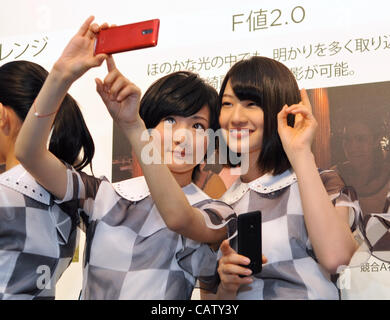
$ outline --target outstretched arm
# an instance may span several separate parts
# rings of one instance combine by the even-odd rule
[[[60,199],[64,198],[66,193],[67,181],[66,166],[47,149],[47,142],[54,119],[55,115],[72,83],[93,67],[101,65],[107,56],[102,54],[94,57],[94,44],[96,25],[91,26],[94,17],[89,17],[83,24],[78,32],[70,41],[64,50],[61,56],[54,65],[28,114],[18,135],[15,147],[15,153],[17,158],[39,183],[55,196]]]
[[[222,241],[226,236],[226,232],[225,228],[215,230],[208,228],[201,212],[190,205],[185,195],[168,168],[165,164],[146,164],[142,159],[142,150],[152,141],[143,121],[139,115],[140,91],[137,87],[121,74],[115,65],[113,58],[107,58],[108,74],[103,82],[96,78],[97,90],[107,107],[111,115],[121,128],[127,137],[139,161],[153,199],[160,213],[168,227],[172,230],[196,241],[213,244]]]
[[[357,248],[357,244],[353,237],[349,225],[349,212],[347,207],[334,207],[328,195],[320,177],[311,148],[311,144],[313,140],[317,126],[317,123],[312,113],[311,105],[305,89],[301,90],[302,101],[298,104],[284,107],[278,115],[278,130],[284,149],[297,176],[298,183],[304,214],[304,218],[307,228],[309,237],[317,257],[321,265],[331,273],[335,273],[339,265],[348,265],[353,254]],[[295,114],[296,118],[295,123],[293,128],[287,125],[287,114]]]

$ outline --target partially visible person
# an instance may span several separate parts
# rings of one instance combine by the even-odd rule
[[[381,135],[380,134],[381,130],[377,123],[371,123],[360,114],[358,118],[346,119],[345,125],[343,129],[342,144],[346,160],[331,168],[336,170],[344,180],[346,184],[352,186],[356,190],[363,213],[364,214],[388,212],[388,207],[387,196],[390,191],[390,159],[386,158],[380,144]]]
[[[78,240],[77,226],[79,222],[78,209],[56,204],[49,192],[45,189],[24,169],[15,156],[15,141],[27,114],[31,108],[35,111],[34,101],[48,75],[47,71],[37,64],[26,61],[15,61],[0,66],[0,163],[5,171],[0,176],[0,299],[55,299],[56,282],[71,262]],[[90,164],[94,153],[94,144],[78,106],[76,102],[70,95],[66,95],[54,120],[48,151],[64,162],[71,163],[78,171]],[[78,156],[83,150],[83,158]]]

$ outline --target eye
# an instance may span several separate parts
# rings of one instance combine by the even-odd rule
[[[197,130],[205,130],[205,126],[203,124],[199,123],[196,123],[192,126]]]
[[[232,105],[233,104],[229,101],[225,100],[226,101],[222,101],[222,107],[231,107]]]
[[[256,102],[250,101],[249,101],[247,105],[247,107],[259,107],[259,106]]]
[[[172,124],[171,125],[176,123],[175,119],[172,117],[168,117],[164,119],[164,122],[168,124]]]

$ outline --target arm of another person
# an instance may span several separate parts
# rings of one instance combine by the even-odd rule
[[[333,274],[337,272],[337,268],[342,265],[348,265],[351,258],[358,246],[353,236],[349,226],[349,207],[334,207],[323,184],[316,165],[313,153],[311,151],[311,145],[316,131],[317,123],[312,114],[311,106],[306,91],[301,90],[302,102],[298,104],[290,106],[284,106],[278,116],[278,130],[284,149],[297,176],[298,183],[302,205],[303,206],[304,218],[310,240],[319,263],[329,272]],[[294,128],[287,126],[287,114],[295,114],[296,118]]]
[[[93,67],[101,65],[107,55],[100,55],[94,56],[94,43],[95,33],[91,30],[98,25],[90,26],[94,18],[90,17],[84,23],[78,32],[70,41],[64,50],[61,56],[54,65],[34,103],[35,105],[30,110],[18,135],[15,148],[16,157],[38,182],[57,198],[62,200],[65,196],[67,187],[67,177],[66,166],[47,149],[47,142],[54,119],[55,115],[72,83],[81,76],[88,70]],[[36,111],[40,116],[34,115]]]
[[[166,165],[157,163],[146,163],[143,160],[143,152],[152,143],[152,138],[139,114],[139,108],[141,92],[138,87],[131,82],[119,72],[111,55],[107,60],[108,74],[103,81],[96,79],[97,90],[111,115],[121,128],[130,142],[132,149],[137,157],[154,201],[158,209],[168,228],[184,236],[199,242],[214,244],[219,244],[227,235],[226,228],[212,229],[207,226],[202,213],[197,209],[191,206],[186,196]]]

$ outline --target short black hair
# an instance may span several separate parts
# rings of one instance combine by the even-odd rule
[[[269,58],[256,56],[246,60],[242,60],[233,65],[224,78],[220,91],[219,98],[219,109],[222,105],[222,99],[227,83],[229,80],[234,93],[240,100],[251,100],[255,102],[260,106],[264,113],[264,130],[263,134],[262,149],[258,161],[259,168],[265,173],[270,173],[274,175],[280,174],[292,167],[283,148],[278,132],[277,114],[279,113],[285,104],[290,105],[299,103],[301,99],[299,88],[295,78],[291,71],[283,64],[275,60]],[[289,114],[288,119],[288,124],[293,127],[295,117]]]
[[[179,71],[167,75],[159,79],[152,84],[145,93],[140,102],[140,115],[144,122],[147,129],[155,128],[163,119],[169,116],[177,116],[188,117],[197,113],[206,105],[209,110],[209,128],[215,131],[220,128],[218,116],[219,115],[218,100],[218,94],[215,88],[205,82],[198,74],[187,71]],[[200,168],[198,164],[194,169],[192,175],[192,180],[194,180]]]
[[[210,112],[209,128],[216,130],[219,128],[218,115],[218,94],[216,90],[196,74],[188,71],[181,71],[172,73],[159,79],[151,85],[145,93],[141,100],[140,107],[140,115],[148,129],[154,128],[166,117],[175,115],[177,116],[188,117],[199,112],[206,104]]]

